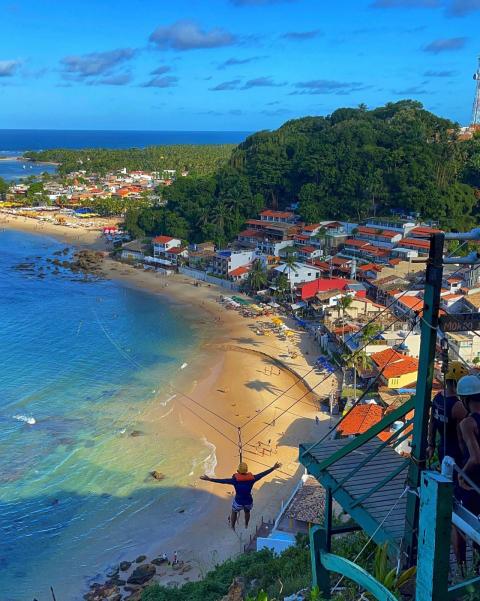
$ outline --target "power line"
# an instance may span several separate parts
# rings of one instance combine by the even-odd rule
[[[199,419],[218,433],[230,442],[235,446],[238,446],[238,443],[229,437],[223,432],[207,421],[190,407],[184,403],[180,401],[180,403],[183,407],[189,411]]]
[[[315,447],[322,442],[335,431],[338,427],[345,419],[350,413],[369,393],[373,387],[378,381],[383,374],[385,370],[388,365],[388,362],[384,362],[386,363],[359,398],[354,402],[350,408],[326,434],[321,438],[304,451],[303,455],[309,452]],[[407,335],[408,336],[413,330],[416,324],[414,323]],[[392,358],[395,351],[392,347]]]

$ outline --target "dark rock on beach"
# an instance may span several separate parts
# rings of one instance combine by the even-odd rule
[[[128,580],[128,584],[137,584],[142,585],[149,581],[156,574],[156,569],[154,565],[150,564],[145,564],[136,568],[131,575]]]
[[[142,436],[145,434],[141,431],[137,430],[133,430],[130,434],[131,437],[137,437]]]
[[[104,583],[106,584],[93,583],[90,588],[91,590],[82,597],[87,601],[121,601],[122,596],[120,592],[119,587],[115,584]]]
[[[164,479],[165,477],[166,476],[162,473],[156,470],[155,470],[151,472],[151,476],[158,481],[160,481]]]
[[[132,562],[126,561],[122,561],[121,563],[120,561],[119,567],[120,571],[125,571],[129,569],[132,564]]]
[[[135,559],[135,563],[139,564],[140,563],[144,562],[146,558],[146,555],[140,555]]]

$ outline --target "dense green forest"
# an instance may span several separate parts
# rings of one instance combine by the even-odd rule
[[[300,201],[300,214],[308,223],[330,218],[358,221],[374,216],[390,215],[394,212],[414,213],[425,219],[434,219],[447,229],[467,229],[477,220],[480,182],[480,137],[467,141],[458,141],[458,126],[423,109],[419,102],[407,100],[368,110],[362,106],[356,109],[340,109],[326,117],[308,117],[287,122],[276,131],[262,131],[250,136],[232,152],[229,163],[209,176],[182,178],[164,192],[169,204],[165,207],[129,211],[126,224],[136,235],[166,233],[198,241],[212,239],[221,244],[231,239],[238,233],[245,219],[254,215],[264,206],[282,208],[294,201]]]
[[[81,169],[89,173],[104,174],[108,172],[125,168],[129,170],[162,171],[166,169],[176,169],[179,173],[185,169],[194,175],[205,175],[215,172],[220,166],[228,161],[234,146],[229,144],[221,145],[176,145],[154,146],[143,148],[121,149],[84,149],[80,150],[66,149],[55,149],[40,151],[29,151],[23,154],[26,158],[36,161],[43,161],[59,163],[58,172],[62,175]]]

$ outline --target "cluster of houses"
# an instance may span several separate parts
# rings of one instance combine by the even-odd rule
[[[281,274],[288,282],[288,291],[283,300],[284,306],[307,324],[324,352],[337,357],[348,355],[355,358],[347,371],[358,387],[365,389],[375,379],[377,391],[371,401],[355,407],[338,431],[345,436],[357,435],[381,419],[385,412],[396,407],[413,393],[416,385],[420,344],[420,317],[422,312],[425,264],[429,249],[429,236],[439,229],[407,219],[388,220],[380,219],[362,224],[328,221],[312,224],[301,223],[294,211],[263,210],[256,219],[249,219],[236,241],[227,248],[218,249],[211,243],[189,246],[179,239],[167,236],[156,236],[150,245],[133,241],[123,246],[122,256],[170,272],[178,270],[200,278],[205,273],[217,283],[238,287],[245,281],[256,262],[261,262],[268,276],[266,287],[260,294],[279,302],[277,286]],[[455,312],[480,310],[480,284],[476,270],[468,267],[453,274],[453,270],[445,273],[441,297],[442,310]],[[472,365],[480,363],[480,338],[473,333],[446,333],[453,353]],[[377,327],[366,336],[367,325],[373,320]],[[440,366],[435,387],[440,388]]]
[[[129,171],[125,168],[120,170],[103,175],[95,174],[89,174],[84,170],[78,170],[69,174],[67,180],[63,181],[59,178],[45,179],[43,183],[44,193],[39,193],[47,197],[53,203],[69,201],[67,202],[72,205],[80,204],[100,198],[114,197],[138,199],[147,192],[151,197],[159,186],[169,186],[174,182],[177,176],[176,170],[168,169],[162,171],[148,172],[140,170]],[[7,196],[7,201],[13,202],[27,195],[30,184],[21,181],[11,185]],[[180,176],[187,176],[189,171],[182,171]]]

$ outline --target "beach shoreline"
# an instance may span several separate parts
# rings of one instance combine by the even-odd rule
[[[261,471],[278,461],[283,464],[282,469],[265,478],[255,490],[255,504],[250,529],[244,530],[241,523],[237,535],[228,528],[227,519],[232,498],[232,488],[192,479],[191,487],[207,496],[208,500],[174,518],[174,532],[166,538],[157,541],[152,531],[152,540],[143,542],[111,559],[113,565],[125,560],[132,561],[135,555],[144,554],[150,560],[166,552],[171,558],[174,549],[189,568],[184,572],[167,568],[157,570],[155,581],[173,586],[200,578],[217,563],[241,552],[262,519],[273,520],[298,483],[302,471],[297,460],[299,442],[307,441],[328,431],[329,424],[324,415],[319,413],[313,402],[316,395],[327,396],[332,387],[329,380],[312,393],[308,391],[320,382],[320,377],[311,371],[319,350],[305,332],[299,331],[289,319],[284,320],[294,333],[294,337],[282,340],[275,336],[258,336],[256,326],[260,320],[269,322],[271,318],[249,319],[227,309],[217,301],[226,290],[207,284],[193,285],[194,281],[180,274],[167,277],[105,258],[102,271],[105,278],[160,296],[174,305],[179,314],[189,311],[209,334],[200,347],[201,372],[195,360],[180,373],[173,407],[179,424],[215,451],[214,468],[217,477],[230,477],[238,462],[237,433],[233,425],[246,424],[242,432],[245,459],[254,473]],[[81,248],[108,250],[100,231],[81,228],[70,230],[66,227],[0,213],[0,226],[56,238],[66,244]],[[153,408],[149,419],[154,423],[158,409]],[[210,551],[205,554],[205,540]],[[318,414],[320,425],[314,421]]]

